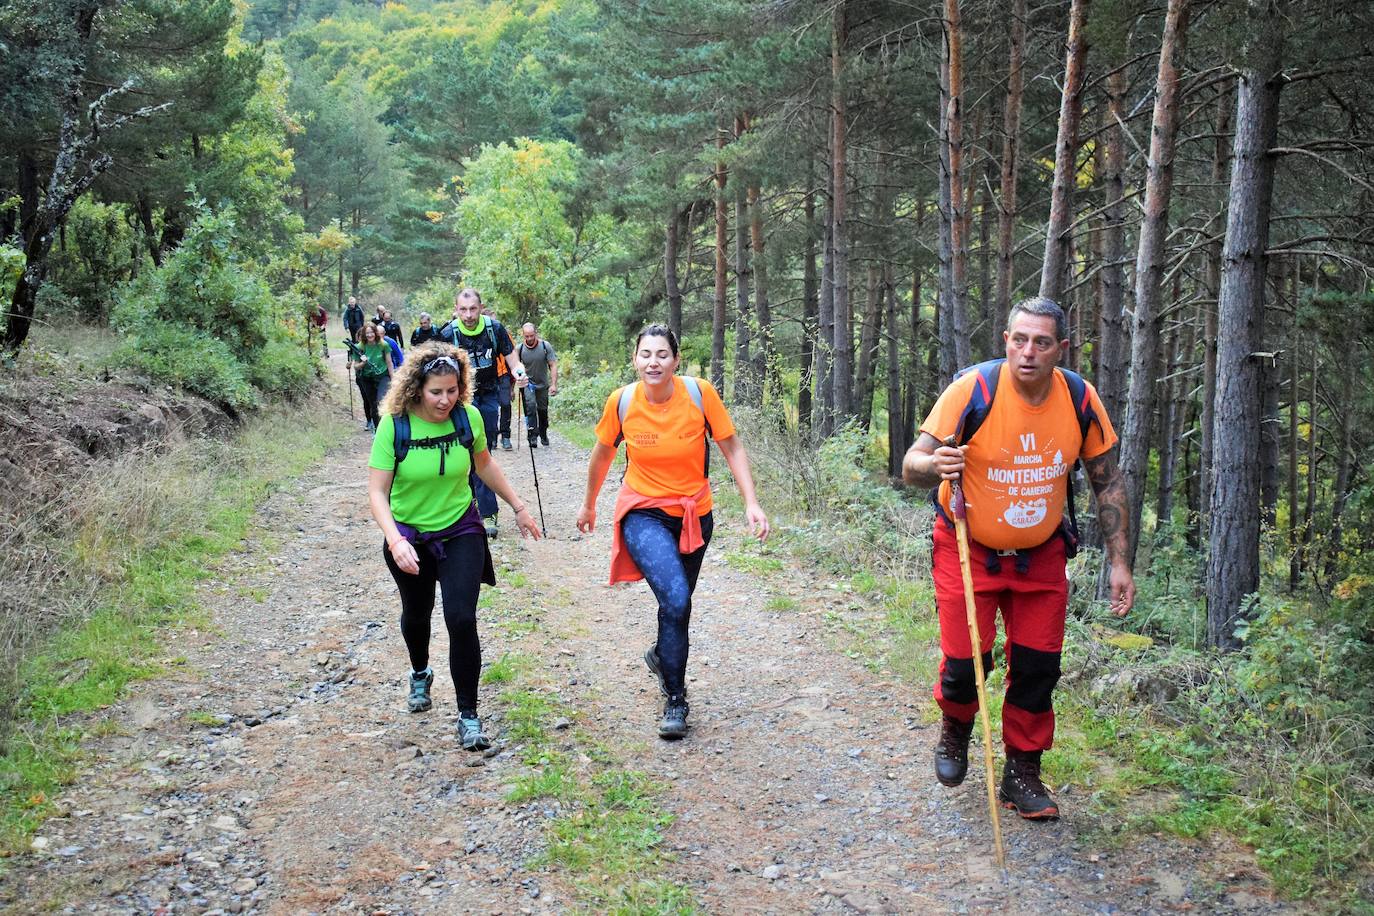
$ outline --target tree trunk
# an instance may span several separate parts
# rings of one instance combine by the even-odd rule
[[[847,41],[846,0],[840,0],[834,10],[832,32],[832,159],[833,181],[832,195],[833,297],[834,323],[833,354],[833,385],[836,422],[843,423],[853,417],[852,389],[853,379],[853,327],[848,275],[847,194],[847,121],[846,88],[844,82],[844,57]]]
[[[1200,428],[1200,510],[1197,525],[1199,542],[1207,542],[1210,537],[1210,510],[1213,478],[1214,451],[1213,440],[1217,362],[1218,305],[1221,283],[1222,243],[1219,239],[1208,244],[1206,251],[1207,262],[1205,283],[1210,297],[1204,322],[1203,371]],[[1229,90],[1218,95],[1214,150],[1211,176],[1213,187],[1220,187],[1226,176],[1230,157],[1229,134],[1232,110]]]
[[[726,259],[727,231],[727,208],[725,195],[726,177],[726,167],[723,161],[718,161],[715,170],[715,262],[712,337],[711,376],[712,383],[723,396],[725,389],[725,341],[727,272]],[[716,144],[719,151],[725,146],[725,131],[718,127]]]
[[[1018,211],[1017,200],[1019,137],[1022,102],[1026,10],[1026,0],[1013,0],[1010,15],[1010,42],[1006,100],[1004,107],[1003,140],[999,205],[998,264],[995,306],[1000,320],[1005,320],[1011,308],[1011,291],[1014,284],[1015,223]]]
[[[1219,301],[1218,363],[1214,418],[1214,478],[1210,511],[1212,522],[1206,581],[1209,643],[1230,650],[1240,647],[1234,627],[1247,613],[1246,601],[1259,585],[1259,517],[1255,510],[1259,500],[1259,368],[1253,355],[1261,349],[1270,210],[1275,162],[1269,151],[1275,146],[1281,87],[1282,33],[1278,0],[1264,0],[1257,8],[1257,43],[1239,78],[1223,272]]]
[[[749,188],[750,235],[752,252],[755,301],[755,311],[758,336],[758,343],[752,358],[752,371],[757,384],[755,406],[761,406],[770,393],[776,395],[779,391],[776,378],[776,367],[773,355],[771,302],[769,296],[768,272],[765,256],[765,239],[763,225],[763,214],[759,186],[756,181]]]
[[[879,328],[882,321],[883,304],[880,283],[880,268],[876,265],[870,265],[867,272],[866,296],[864,313],[862,319],[854,398],[855,414],[861,428],[867,432],[871,425],[874,387],[873,373],[878,353]]]
[[[1102,262],[1099,274],[1101,280],[1100,337],[1094,360],[1094,381],[1109,418],[1115,423],[1122,423],[1127,374],[1126,363],[1127,341],[1123,306],[1124,298],[1126,243],[1124,205],[1125,139],[1123,125],[1125,112],[1124,99],[1127,87],[1125,68],[1117,68],[1108,77],[1108,109],[1104,124],[1105,144],[1103,187],[1105,202],[1102,217]]]
[[[1082,107],[1081,98],[1088,47],[1085,26],[1089,0],[1072,0],[1067,42],[1066,63],[1059,118],[1050,214],[1047,227],[1045,252],[1039,294],[1059,302],[1065,288],[1071,242],[1069,236],[1073,213],[1073,192],[1077,177],[1076,157],[1079,144],[1078,130]]]
[[[983,328],[980,336],[982,353],[978,358],[985,359],[998,357],[1003,349],[1001,345],[1001,322],[993,305],[991,236],[993,213],[993,203],[990,189],[991,161],[980,192],[978,258],[979,306]]]
[[[734,183],[735,225],[734,233],[736,302],[735,325],[735,363],[733,403],[739,405],[753,404],[756,400],[755,393],[757,382],[753,374],[752,356],[752,327],[750,301],[751,274],[748,230],[749,222],[747,193],[741,172],[737,169]],[[741,136],[745,130],[743,119],[739,117],[736,121],[736,137]]]
[[[908,446],[904,421],[898,337],[899,331],[898,310],[892,264],[890,260],[885,260],[883,268],[883,284],[887,301],[885,334],[887,397],[888,466],[889,478],[900,479],[902,459]]]
[[[156,267],[162,267],[162,251],[156,239],[156,232],[151,205],[146,191],[140,190],[135,197],[135,211],[142,229],[146,247],[149,255]]]
[[[680,214],[677,207],[673,206],[670,211],[666,226],[664,250],[664,263],[665,292],[669,303],[669,327],[680,340],[682,332],[682,291],[679,284],[677,268],[678,260]]]
[[[800,376],[798,388],[798,425],[801,430],[810,431],[814,426],[812,392],[815,376],[814,365],[819,303],[818,279],[816,269],[816,256],[817,230],[815,212],[815,196],[809,188],[804,200],[805,235],[803,242],[803,302],[802,335],[800,357]],[[814,163],[809,163],[807,171],[808,184],[814,174]]]
[[[949,264],[947,286],[942,295],[944,312],[942,319],[946,337],[950,340],[953,364],[945,367],[949,378],[955,370],[971,363],[971,351],[967,329],[967,207],[963,165],[962,27],[959,0],[944,0],[944,27],[945,55],[943,63],[945,173],[942,179],[947,187]]]
[[[1289,592],[1296,591],[1302,572],[1299,537],[1299,499],[1298,456],[1300,445],[1299,422],[1300,390],[1300,365],[1298,357],[1299,335],[1300,259],[1294,255],[1290,267],[1290,298],[1292,313],[1289,331],[1289,345],[1285,354],[1288,365],[1288,441],[1287,464],[1287,537],[1289,552]]]
[[[827,438],[833,434],[835,427],[834,373],[833,346],[835,331],[833,217],[833,169],[826,167],[827,192],[823,217],[822,269],[816,354],[816,386],[815,406],[820,411],[818,427],[821,437]]]
[[[1188,17],[1188,0],[1169,0],[1160,48],[1145,191],[1145,203],[1137,253],[1135,310],[1131,347],[1131,366],[1126,418],[1122,437],[1121,470],[1125,480],[1128,503],[1129,558],[1134,562],[1141,532],[1140,525],[1149,459],[1159,345],[1158,338],[1167,252],[1168,220],[1173,184],[1174,155],[1180,75],[1178,68],[1184,50]]]
[[[1260,507],[1264,528],[1272,529],[1276,523],[1279,494],[1280,432],[1279,404],[1281,391],[1281,379],[1279,367],[1273,358],[1265,358],[1261,366],[1260,493]]]

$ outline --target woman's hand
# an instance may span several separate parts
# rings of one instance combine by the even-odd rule
[[[403,538],[399,538],[389,546],[392,557],[399,569],[406,573],[414,575],[419,572],[418,557],[414,547],[411,543]]]
[[[584,534],[591,534],[594,530],[597,515],[595,507],[588,507],[584,506],[578,513],[576,524],[578,530]]]
[[[523,506],[515,515],[516,522],[523,538],[541,539],[542,533],[532,514],[527,506]]]
[[[765,542],[770,532],[769,522],[762,508],[756,502],[752,502],[746,506],[746,517],[750,525],[751,532],[761,543]]]

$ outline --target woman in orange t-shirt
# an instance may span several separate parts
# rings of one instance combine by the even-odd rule
[[[762,543],[769,533],[769,523],[756,498],[748,457],[717,391],[705,380],[680,378],[674,375],[679,363],[678,340],[671,330],[661,325],[649,325],[638,336],[633,360],[640,381],[631,388],[622,421],[620,406],[624,387],[610,394],[596,428],[597,442],[591,452],[585,501],[576,521],[580,532],[592,533],[596,520],[596,501],[621,439],[626,442],[627,468],[615,508],[610,583],[646,578],[658,602],[658,642],[644,656],[666,699],[658,734],[669,741],[685,737],[687,710],[685,683],[691,598],[714,525],[707,463],[709,456],[708,429],[728,464],[744,501],[751,531]]]

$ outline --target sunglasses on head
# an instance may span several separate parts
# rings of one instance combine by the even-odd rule
[[[422,373],[428,375],[445,366],[450,367],[456,374],[461,374],[461,367],[457,360],[450,356],[443,355],[434,358],[422,365]]]

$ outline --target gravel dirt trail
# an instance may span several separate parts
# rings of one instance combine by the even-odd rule
[[[482,712],[498,743],[485,757],[458,749],[443,627],[435,620],[435,710],[416,716],[404,712],[405,655],[397,625],[398,605],[364,497],[366,436],[361,432],[266,502],[242,551],[205,575],[202,597],[211,626],[168,634],[165,674],[137,685],[123,702],[102,713],[81,772],[27,853],[6,864],[0,901],[11,912],[182,913],[552,913],[583,909],[573,875],[541,862],[550,823],[564,813],[556,801],[507,802],[511,784],[531,769],[521,760],[500,684],[482,686]],[[1148,836],[1109,850],[1093,846],[1068,794],[1064,820],[1044,825],[1003,817],[1011,874],[1002,883],[992,863],[979,756],[960,790],[941,789],[932,778],[928,693],[844,655],[844,618],[865,613],[843,589],[794,564],[760,576],[723,561],[744,542],[740,513],[722,510],[694,604],[689,737],[673,744],[654,736],[661,699],[640,655],[653,641],[653,603],[646,585],[605,587],[609,533],[580,538],[572,525],[585,479],[586,454],[557,437],[535,453],[550,538],[537,544],[512,538],[509,517],[494,547],[501,582],[479,613],[485,661],[515,654],[526,659],[527,687],[555,699],[568,718],[554,725],[560,746],[582,764],[606,751],[663,786],[657,803],[671,816],[661,877],[684,885],[703,911],[725,913],[1046,913],[1285,912],[1247,857],[1231,843],[1190,844]],[[520,493],[533,500],[529,451],[496,453]],[[601,518],[609,519],[615,479],[603,493]],[[766,610],[774,596],[799,609]]]

